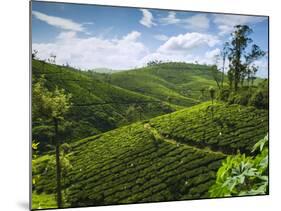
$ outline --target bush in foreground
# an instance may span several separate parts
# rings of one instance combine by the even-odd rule
[[[244,154],[238,154],[234,156],[228,156],[219,169],[217,173],[216,183],[212,186],[209,190],[210,197],[223,197],[232,196],[255,195],[259,195],[268,194],[268,134],[263,139],[256,143],[253,148],[252,153],[258,153],[254,156],[247,156]]]

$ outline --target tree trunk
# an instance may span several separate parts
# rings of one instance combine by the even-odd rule
[[[221,86],[223,90],[224,77],[225,65],[225,58],[224,56],[223,61],[222,73],[221,77],[222,75],[221,80]]]
[[[236,79],[234,82],[234,91],[236,92],[238,89],[238,81]]]
[[[62,199],[61,182],[61,172],[60,155],[60,144],[58,138],[57,140],[58,128],[58,121],[55,117],[54,121],[55,129],[55,134],[54,139],[55,143],[56,161],[56,171],[57,189],[57,204],[58,208],[62,208]]]

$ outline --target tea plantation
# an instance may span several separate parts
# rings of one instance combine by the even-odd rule
[[[170,114],[155,118],[151,120],[151,125],[157,129],[163,136],[175,139],[179,142],[184,143],[201,148],[202,147],[208,147],[214,151],[221,151],[227,154],[234,154],[238,151],[247,153],[250,152],[256,141],[264,137],[268,130],[268,110],[255,109],[254,107],[236,105],[236,104],[231,105],[220,103],[216,103],[213,105],[209,102],[207,102],[190,108]]]
[[[64,142],[67,143],[111,130],[144,119],[148,119],[175,111],[186,107],[195,105],[208,98],[208,93],[205,93],[204,99],[198,99],[201,94],[200,88],[215,85],[209,72],[210,67],[183,63],[161,64],[155,66],[136,69],[109,74],[90,71],[83,71],[67,66],[57,65],[34,59],[32,61],[32,80],[33,86],[41,77],[45,78],[45,85],[48,90],[52,91],[57,87],[64,90],[71,95],[71,101],[72,105],[69,112],[65,117],[65,122],[63,138]],[[33,139],[40,140],[41,143],[39,147],[41,152],[45,152],[49,150],[51,136],[49,131],[51,126],[47,123],[40,120],[42,118],[33,115],[33,121],[32,130]],[[133,107],[134,110],[129,117],[128,112]],[[192,90],[195,86],[198,90]]]
[[[234,154],[238,151],[248,153],[252,146],[268,132],[268,111],[237,105],[231,105],[207,102],[189,108],[126,126],[78,141],[72,143],[70,152],[66,155],[71,163],[71,167],[65,174],[63,183],[64,189],[64,198],[67,203],[63,206],[78,206],[118,204],[177,200],[201,198],[209,198],[208,189],[214,184],[217,171],[223,159],[229,154]],[[48,167],[52,160],[50,155],[45,155],[37,159],[38,174],[43,178],[35,187],[34,194],[50,194],[55,193],[55,170]]]

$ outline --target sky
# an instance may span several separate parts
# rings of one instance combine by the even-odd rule
[[[32,1],[32,49],[38,51],[37,57],[41,59],[47,59],[52,55],[56,55],[56,64],[68,64],[74,67],[82,69],[108,68],[115,70],[124,70],[144,66],[148,62],[155,59],[165,61],[178,61],[205,64],[211,65],[216,63],[215,55],[220,54],[220,50],[225,42],[230,40],[230,35],[235,25],[244,24],[250,26],[253,32],[250,36],[255,44],[259,45],[263,51],[268,51],[268,18],[260,16],[252,16],[180,11],[102,6],[94,5],[41,2]],[[255,62],[259,69],[257,75],[261,77],[268,77],[268,69],[267,56]],[[217,61],[219,67],[222,61]]]

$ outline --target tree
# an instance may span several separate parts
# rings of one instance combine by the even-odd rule
[[[136,110],[139,114],[139,121],[143,120],[142,119],[143,107],[142,109],[141,105],[138,105],[136,108]]]
[[[169,127],[171,127],[172,116],[172,112],[170,112],[169,115]],[[171,104],[172,98],[169,96],[168,95],[167,100],[169,103],[170,106]]]
[[[203,101],[205,98],[205,94],[206,88],[204,87],[200,89],[201,95],[200,97]]]
[[[53,143],[55,144],[56,162],[56,167],[57,189],[57,204],[58,208],[62,208],[62,202],[61,179],[61,174],[60,153],[60,141],[57,139],[58,135],[58,128],[59,122],[64,120],[64,116],[68,111],[71,105],[70,101],[71,97],[71,94],[66,94],[64,90],[57,87],[56,86],[54,91],[49,91],[45,86],[45,79],[43,75],[33,86],[32,95],[32,113],[33,117],[43,118],[52,122],[54,127],[54,132]]]
[[[147,63],[147,66],[152,66],[164,63],[160,60],[156,60],[158,59],[150,61]]]
[[[229,53],[229,43],[227,42],[225,42],[223,46],[223,48],[221,52],[222,62],[222,67],[221,82],[221,88],[223,88],[224,79],[225,73],[225,64],[227,57]]]
[[[254,64],[254,60],[255,61],[260,58],[264,56],[265,56],[266,53],[262,50],[261,51],[260,47],[253,43],[251,51],[247,54],[245,56],[245,75],[247,76],[248,86],[250,85],[250,80],[254,78],[257,71],[258,71],[258,67]]]
[[[210,96],[212,100],[212,105],[213,103],[213,101],[215,97],[215,89],[212,87],[210,87],[209,90]]]
[[[135,117],[135,112],[136,110],[134,105],[130,105],[126,111],[125,114],[126,120],[129,124],[132,123]],[[129,125],[129,131],[131,134],[131,125]]]
[[[252,31],[247,25],[236,25],[235,28],[234,26],[235,30],[232,34],[231,33],[232,39],[230,43],[231,44],[230,49],[229,47],[230,51],[228,58],[230,62],[229,66],[230,66],[229,70],[232,77],[229,77],[233,80],[234,90],[237,91],[239,82],[240,82],[242,74],[244,71],[245,66],[242,63],[241,59],[243,55],[248,44],[252,42],[252,38],[249,38],[249,34],[253,32]]]
[[[36,49],[34,51],[33,49],[32,55],[32,59],[36,59],[38,52]]]
[[[56,64],[56,55],[54,54],[52,54],[50,55],[51,61],[53,64]]]
[[[36,172],[37,170],[37,169],[35,165],[35,160],[38,156],[38,148],[39,142],[35,141],[37,140],[32,140],[32,146],[31,144],[32,150],[32,172]],[[32,175],[32,186],[35,185],[40,178],[40,176],[36,175]]]
[[[211,108],[212,120],[214,115],[214,110],[213,101],[215,97],[215,89],[212,87],[210,87],[209,90],[210,96],[212,100],[212,104]]]
[[[252,63],[256,60],[265,55],[265,54],[256,44],[252,45],[251,51],[248,53],[246,50],[249,44],[253,42],[249,36],[252,32],[252,30],[249,26],[245,25],[237,25],[233,28],[235,29],[231,36],[231,41],[228,48],[229,69],[228,73],[228,77],[230,84],[231,88],[233,87],[235,92],[238,90],[239,82],[242,85],[249,71],[251,72],[249,68]]]
[[[212,75],[216,83],[218,88],[221,89],[220,82],[221,78],[221,74],[217,67],[217,65],[212,65],[211,68]]]

